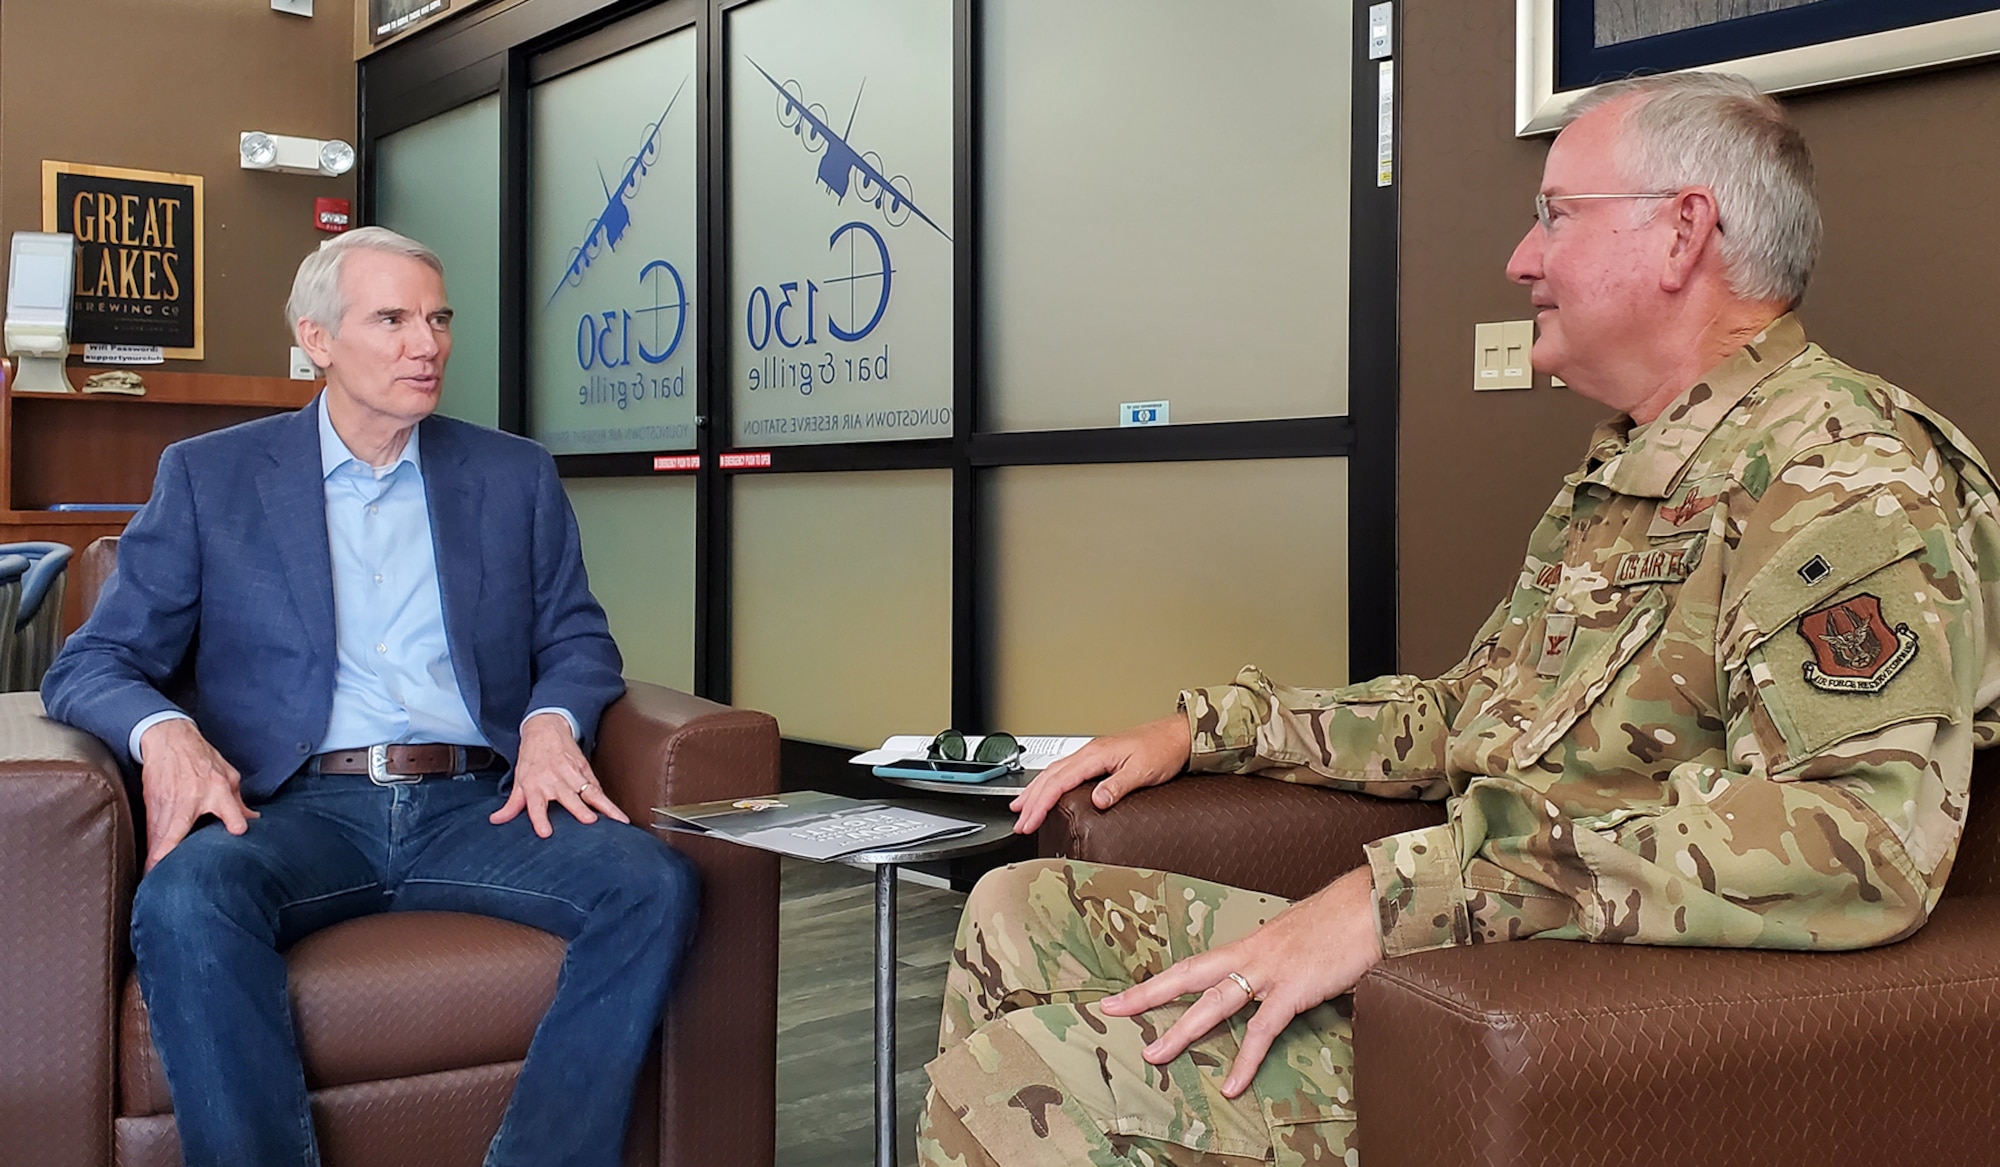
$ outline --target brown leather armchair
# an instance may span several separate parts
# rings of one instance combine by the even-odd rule
[[[1783,1163],[1985,1165],[2000,1160],[2000,909],[2000,812],[1986,809],[1981,796],[2000,775],[2000,749],[1975,755],[1975,804],[1946,893],[1928,925],[1902,943],[1856,953],[1794,953],[1525,942],[1438,951],[1386,961],[1363,978],[1354,995],[1359,1152],[1367,1167],[1578,1167],[1597,1164],[1732,1167]],[[1085,787],[1063,798],[1041,833],[1043,854],[1174,870],[1297,899],[1362,861],[1365,841],[1443,820],[1441,805],[1381,800],[1253,778],[1193,776],[1129,796],[1107,813],[1094,810]]]
[[[170,1167],[180,1162],[171,1107],[130,963],[126,931],[137,857],[127,790],[112,756],[97,739],[47,720],[35,693],[0,695],[0,1164],[58,1167]],[[564,946],[547,933],[498,920],[452,913],[398,913],[361,918],[316,933],[288,950],[292,998],[323,1151],[329,1167],[476,1166],[499,1121],[534,1029],[552,997]],[[777,862],[772,855],[722,842],[673,836],[669,841],[696,863],[703,877],[702,913],[694,945],[661,1027],[659,1057],[639,1084],[625,1162],[630,1167],[769,1167],[774,1149]],[[651,822],[651,806],[776,792],[779,734],[773,719],[634,681],[603,718],[592,765],[606,789],[636,823]],[[82,559],[78,581],[91,600],[115,560],[101,540]]]

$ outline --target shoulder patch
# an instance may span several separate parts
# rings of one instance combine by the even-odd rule
[[[1905,623],[1891,628],[1882,614],[1880,598],[1872,594],[1863,593],[1802,615],[1795,627],[1812,649],[1813,658],[1802,665],[1805,681],[1826,692],[1871,694],[1879,692],[1919,653],[1918,639]]]

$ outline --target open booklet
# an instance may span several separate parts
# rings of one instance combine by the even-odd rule
[[[925,841],[969,835],[982,829],[982,824],[910,809],[816,792],[797,792],[654,809],[662,827],[713,836],[809,860],[832,860],[860,853],[906,847]]]
[[[1019,762],[1022,770],[1037,771],[1080,749],[1093,738],[1087,737],[1045,736],[1016,736],[1025,751]],[[854,764],[873,767],[897,761],[926,758],[933,735],[895,735],[885,740],[881,747],[851,757],[849,761]],[[977,735],[967,735],[968,756],[973,756],[983,738]]]

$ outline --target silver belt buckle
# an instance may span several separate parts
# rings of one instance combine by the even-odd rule
[[[388,744],[376,744],[368,747],[368,775],[371,782],[381,786],[387,786],[414,783],[420,779],[421,775],[391,775],[387,768]]]

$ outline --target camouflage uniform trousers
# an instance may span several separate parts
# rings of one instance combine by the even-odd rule
[[[1220,1090],[1253,1010],[1246,1008],[1164,1067],[1145,1063],[1140,1051],[1181,1017],[1192,997],[1132,1018],[1109,1017],[1095,1003],[1190,956],[1245,936],[1287,907],[1283,899],[1165,872],[1039,859],[990,872],[973,890],[963,913],[945,991],[938,1058],[926,1067],[933,1083],[918,1129],[918,1160],[932,1167],[1048,1167],[1059,1163],[1104,1167],[1243,1167],[1255,1163],[1354,1167],[1353,1069],[1349,998],[1342,997],[1300,1015],[1282,1032],[1244,1095],[1231,1101]]]

